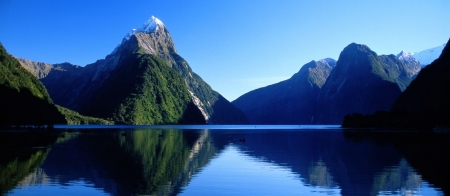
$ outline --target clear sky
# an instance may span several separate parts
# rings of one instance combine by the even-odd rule
[[[103,0],[78,0],[74,1],[48,0],[0,0],[0,41],[12,55],[36,61],[51,63],[68,62],[83,66],[105,57],[121,42],[123,37],[132,29],[141,27],[144,22],[153,15],[160,19],[170,31],[179,54],[186,59],[194,71],[216,90],[230,101],[247,92],[289,78],[308,62],[329,57],[337,59],[344,47],[353,42],[366,45],[379,54],[396,54],[403,50],[415,52],[442,45],[450,39],[450,1],[446,0],[262,0],[132,0],[125,1]]]

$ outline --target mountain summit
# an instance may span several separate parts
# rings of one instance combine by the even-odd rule
[[[161,28],[164,28],[164,25],[161,20],[153,16],[151,16],[143,25],[141,28],[137,29],[133,29],[124,37],[124,41],[127,40],[133,35],[137,33],[146,33],[148,34],[153,33],[157,31]]]
[[[408,77],[414,77],[418,74],[421,69],[421,66],[419,61],[414,58],[413,53],[409,53],[403,50],[398,54],[396,56],[401,62],[405,64],[407,75],[408,73]]]

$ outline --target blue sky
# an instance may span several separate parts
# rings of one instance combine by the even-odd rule
[[[9,52],[15,56],[48,63],[68,62],[84,66],[108,55],[131,29],[141,27],[146,20],[153,15],[160,19],[170,31],[179,54],[186,59],[194,71],[216,90],[230,101],[251,90],[281,81],[290,77],[308,62],[329,57],[337,59],[344,47],[353,42],[366,45],[379,54],[396,54],[403,50],[415,52],[442,45],[450,39],[450,0],[375,0],[371,1],[349,0],[222,0],[152,0],[108,1],[102,0],[90,1],[86,0],[68,1],[46,0],[39,1],[29,0],[0,0],[0,40]]]

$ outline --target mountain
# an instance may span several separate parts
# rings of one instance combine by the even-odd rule
[[[52,101],[44,86],[39,80],[21,66],[20,64],[15,58],[8,54],[6,50],[0,42],[0,95],[0,127],[4,126],[21,125],[45,125],[59,123],[66,123],[65,117],[60,113]]]
[[[388,110],[401,93],[409,84],[412,80],[412,78],[420,67],[418,64],[409,65],[405,59],[399,58],[393,55],[381,55],[379,56],[368,47],[360,44],[353,43],[344,48],[340,55],[335,67],[326,81],[318,98],[319,106],[317,115],[318,123],[332,124],[342,122],[342,118],[347,114],[356,113],[368,114],[380,110]]]
[[[422,66],[423,67],[424,67],[430,64],[439,57],[439,56],[442,52],[446,44],[443,44],[443,45],[433,48],[418,52],[412,54],[414,58],[418,60]]]
[[[421,66],[419,61],[415,59],[413,55],[412,54],[405,51],[401,51],[400,53],[395,56],[404,64],[406,69],[405,70],[407,73],[408,77],[414,78],[420,71],[421,70]]]
[[[313,61],[303,66],[300,71],[289,79],[269,86],[254,90],[243,95],[232,103],[246,113],[251,123],[258,124],[336,124],[342,122],[342,118],[347,114],[354,113],[361,113],[365,114],[372,113],[378,110],[388,110],[400,94],[406,88],[421,69],[419,62],[410,54],[403,51],[396,55],[378,55],[365,45],[352,43],[342,51],[337,62],[332,59],[325,59],[318,61]]]
[[[311,119],[313,113],[318,105],[317,98],[323,85],[337,61],[329,58],[316,61],[312,61],[302,66],[298,73],[294,74],[290,79],[251,91],[241,96],[232,102],[235,105],[245,113],[251,123],[256,124],[310,124],[313,119]]]
[[[449,126],[450,118],[450,78],[448,77],[450,73],[450,51],[449,40],[438,59],[437,59],[427,66],[419,73],[417,77],[400,96],[392,107],[392,111],[397,111],[402,110],[415,113],[425,113],[429,114],[428,116],[434,125],[444,124]]]
[[[114,120],[115,122],[129,124],[188,124],[193,123],[204,124],[205,122],[201,112],[194,104],[182,78],[174,71],[158,56],[137,52],[121,59],[116,69],[113,70],[103,84],[93,95],[91,99],[84,107],[83,112],[91,115]]]
[[[12,56],[8,54],[0,43],[0,60],[0,72],[2,76],[0,80],[0,91],[2,95],[1,101],[0,112],[2,117],[0,121],[0,126],[21,125],[33,125],[56,124],[113,124],[113,122],[98,118],[95,118],[81,115],[78,113],[63,107],[54,104],[44,85],[34,76],[32,74],[22,67],[18,60]],[[43,68],[42,70],[48,70],[48,65],[44,64],[33,64]],[[35,73],[39,75],[46,75],[45,71]]]
[[[450,126],[450,101],[450,80],[448,76],[450,73],[450,49],[448,45],[449,39],[440,56],[430,64],[422,69],[416,78],[398,98],[394,103],[390,111],[380,111],[370,115],[355,114],[345,116],[341,126],[350,128],[361,127],[394,128],[420,129],[427,130],[435,128],[441,128],[448,129]]]
[[[119,45],[106,57],[84,67],[77,66],[65,63],[46,66],[36,66],[32,63],[21,60],[23,66],[31,68],[36,67],[34,72],[47,88],[55,103],[83,113],[112,117],[124,123],[142,123],[142,118],[148,118],[147,123],[157,122],[164,123],[176,123],[173,121],[168,122],[150,120],[154,114],[172,113],[173,109],[169,105],[176,102],[184,106],[188,106],[193,111],[190,103],[185,102],[185,92],[207,122],[214,124],[240,124],[248,122],[244,113],[234,106],[221,95],[210,87],[201,77],[194,73],[187,62],[177,54],[174,44],[168,30],[160,20],[153,16],[140,28],[134,29],[127,34]],[[125,120],[117,114],[118,108],[134,111],[144,109],[132,115],[140,114],[136,117],[129,117]],[[154,92],[145,85],[155,81],[160,83],[155,84],[155,88],[160,89],[159,93],[166,95],[167,92],[173,93],[167,96],[154,96]],[[114,103],[115,112],[108,114],[97,110]],[[155,105],[138,108],[136,104],[161,103],[166,103],[170,104],[159,108]],[[125,86],[135,88],[115,92],[114,88],[124,90]],[[104,100],[106,105],[99,105],[93,103],[102,103],[100,97]],[[183,91],[179,87],[179,81],[183,81]],[[187,112],[185,116],[196,116]],[[141,97],[144,95],[150,95],[154,97]],[[182,116],[179,110],[177,116]],[[172,119],[158,117],[154,116],[160,119]],[[153,81],[153,77],[159,78]],[[142,100],[150,100],[148,103]],[[110,107],[109,112],[114,111]],[[174,89],[180,90],[175,93]],[[154,73],[153,68],[158,71]],[[146,72],[144,74],[136,71]],[[105,95],[116,95],[114,97]],[[125,71],[123,74],[119,70]],[[134,75],[124,75],[128,73]],[[130,120],[134,118],[138,121]],[[149,109],[156,108],[156,110]]]

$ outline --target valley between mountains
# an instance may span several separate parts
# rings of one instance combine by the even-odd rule
[[[52,64],[31,61],[25,58],[12,57],[2,46],[0,61],[2,102],[1,106],[2,116],[1,126],[40,124],[133,124],[137,125],[154,124],[341,124],[347,114],[371,115],[379,111],[390,111],[394,108],[416,115],[426,112],[433,116],[441,116],[439,122],[430,123],[436,126],[450,119],[450,108],[445,100],[450,93],[449,82],[443,78],[449,74],[448,43],[434,50],[413,54],[403,51],[396,55],[379,55],[364,44],[351,43],[343,49],[337,60],[326,58],[305,64],[290,79],[251,91],[231,102],[215,91],[198,75],[191,68],[186,60],[178,54],[168,30],[160,20],[152,16],[141,28],[135,29],[127,34],[113,52],[102,59],[82,67],[68,63]],[[430,59],[437,59],[439,54],[440,58],[429,65]],[[424,99],[429,106],[422,105]],[[431,83],[428,78],[436,78]],[[434,52],[442,50],[442,54]]]

